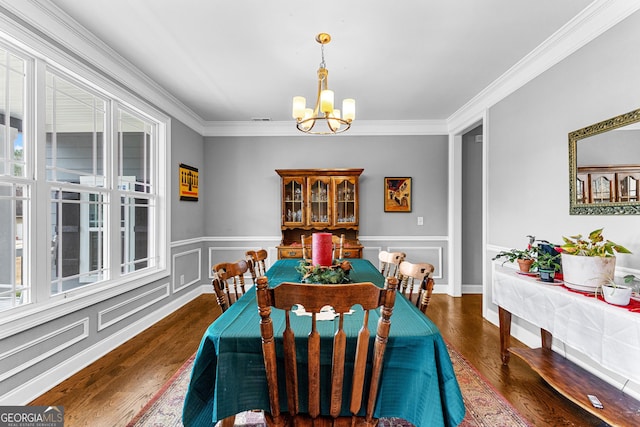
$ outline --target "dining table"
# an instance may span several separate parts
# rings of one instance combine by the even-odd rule
[[[391,319],[390,331],[383,363],[383,370],[374,414],[376,418],[401,418],[418,427],[456,426],[464,419],[465,407],[446,344],[435,324],[402,294],[398,293]],[[183,423],[185,427],[214,426],[218,420],[249,410],[269,410],[268,389],[264,366],[255,287],[252,287],[209,326],[202,339],[195,358],[183,407]],[[270,288],[284,282],[301,282],[301,275],[296,269],[300,259],[279,259],[265,272]],[[382,288],[386,279],[372,263],[364,259],[349,259],[353,269],[348,273],[352,282],[371,282]],[[348,345],[355,340],[362,323],[362,311],[356,306],[353,313],[344,317]],[[318,332],[329,342],[335,331],[337,320],[319,321]],[[284,326],[284,311],[273,310],[274,337],[281,337]],[[378,309],[370,314],[369,325],[371,340],[375,339],[375,332],[380,313]],[[330,364],[330,348],[321,347],[321,359]],[[304,322],[303,316],[292,316],[293,331]],[[321,402],[321,407],[327,407],[326,402]],[[329,352],[325,358],[323,352]]]

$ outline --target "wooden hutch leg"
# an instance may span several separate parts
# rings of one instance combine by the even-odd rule
[[[510,357],[508,349],[510,345],[510,339],[511,335],[510,331],[511,327],[511,313],[501,307],[498,307],[499,315],[500,341],[500,345],[501,357],[503,365],[508,365]]]

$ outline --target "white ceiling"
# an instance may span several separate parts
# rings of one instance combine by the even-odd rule
[[[333,41],[325,47],[325,59],[329,75],[329,86],[335,91],[336,101],[349,97],[357,99],[357,120],[441,120],[449,117],[588,6],[593,0],[403,0],[363,0],[308,2],[297,0],[237,0],[231,1],[191,0],[50,0],[56,5],[183,103],[204,121],[247,121],[256,118],[269,118],[275,121],[291,120],[291,98],[295,95],[306,96],[308,104],[315,101],[316,72],[321,59],[320,45],[314,39],[318,32],[329,32]]]

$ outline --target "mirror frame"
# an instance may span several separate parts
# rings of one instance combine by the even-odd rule
[[[640,201],[632,202],[609,202],[593,204],[580,204],[576,202],[577,188],[577,143],[582,139],[616,129],[621,127],[640,122],[640,109],[639,109],[611,118],[569,133],[568,135],[569,149],[569,169],[570,191],[570,215],[635,215],[640,214]]]

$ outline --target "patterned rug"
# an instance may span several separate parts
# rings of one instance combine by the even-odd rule
[[[457,379],[461,389],[466,409],[466,415],[460,426],[465,427],[530,427],[531,425],[485,380],[481,376],[455,349],[447,345]],[[194,355],[189,359],[129,423],[126,427],[182,427],[181,417],[184,398],[188,386]],[[236,415],[235,425],[245,427],[265,427],[264,419],[261,413],[249,411]],[[382,427],[411,427],[411,423],[395,418],[380,419],[378,425]]]

